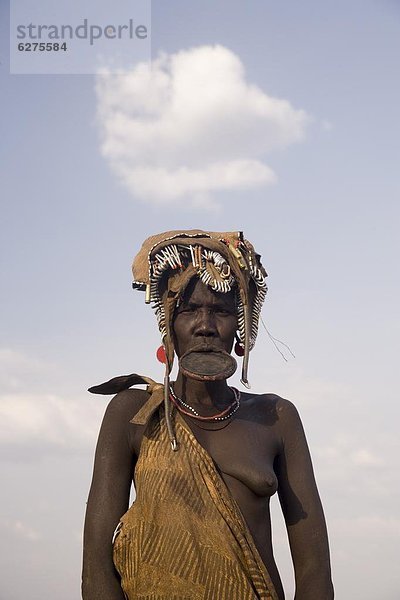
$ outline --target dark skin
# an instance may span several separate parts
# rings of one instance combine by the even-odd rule
[[[183,416],[198,441],[212,457],[226,485],[239,506],[273,582],[280,600],[285,599],[282,584],[273,558],[270,519],[270,498],[277,491],[286,523],[296,579],[295,600],[332,600],[334,596],[331,580],[328,542],[324,516],[315,481],[310,456],[301,421],[293,404],[275,395],[242,393],[240,409],[226,422],[200,422],[190,417]],[[98,439],[93,478],[88,501],[85,525],[83,582],[82,591],[84,600],[125,600],[118,577],[113,565],[111,540],[113,532],[121,517],[127,511],[132,477],[140,448],[144,427],[128,423],[149,397],[143,390],[127,390],[116,395],[108,406]],[[175,313],[174,325],[175,345],[178,357],[202,340],[230,352],[233,344],[237,323],[234,295],[216,293],[199,281],[194,279],[186,290],[183,301]],[[214,415],[232,403],[233,393],[225,380],[207,383],[186,378],[180,372],[174,385],[175,393],[203,415]]]

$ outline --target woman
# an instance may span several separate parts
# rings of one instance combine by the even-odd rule
[[[265,272],[251,244],[239,233],[218,233],[193,230],[164,233],[147,239],[133,264],[134,287],[146,291],[146,301],[154,304],[163,343],[157,354],[165,366],[164,384],[158,384],[148,378],[133,374],[90,389],[97,393],[119,392],[108,405],[99,436],[85,525],[83,584],[83,600],[246,599],[284,600],[284,590],[273,557],[269,506],[270,498],[277,490],[289,536],[296,581],[296,600],[329,600],[333,598],[326,527],[304,433],[297,411],[290,402],[272,394],[242,393],[226,384],[237,365],[231,353],[236,338],[235,351],[243,356],[242,383],[248,387],[247,374],[249,352],[255,343],[260,312],[266,291]],[[175,353],[180,362],[176,382],[169,380]],[[128,500],[133,476],[137,499],[128,511]],[[137,383],[147,383],[147,391],[126,389]]]

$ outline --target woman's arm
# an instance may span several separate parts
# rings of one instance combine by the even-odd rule
[[[279,427],[282,439],[282,450],[276,461],[276,468],[279,484],[278,493],[287,528],[295,573],[296,587],[295,600],[332,600],[334,596],[331,574],[327,531],[322,507],[315,481],[309,450],[300,418],[294,405],[288,401],[281,399],[278,403]]]
[[[117,573],[113,565],[112,552],[112,539],[113,533],[121,517],[126,511],[128,507],[130,490],[136,458],[129,442],[129,428],[133,427],[129,422],[135,412],[135,391],[129,390],[120,393],[112,399],[106,411],[100,431],[96,450],[93,477],[88,499],[85,522],[84,535],[82,586],[82,600],[124,600],[124,596]]]

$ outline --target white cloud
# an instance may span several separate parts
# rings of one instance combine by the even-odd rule
[[[353,434],[352,436],[340,434],[333,437],[330,444],[318,447],[317,448],[318,455],[325,460],[327,465],[334,466],[346,467],[346,471],[351,471],[364,468],[367,469],[383,466],[385,462],[380,455],[386,449],[390,447],[390,442],[380,439],[378,443],[375,440],[375,452],[363,445],[358,434]],[[342,469],[342,475],[345,473]]]
[[[333,519],[331,525],[337,532],[351,536],[370,539],[394,537],[399,540],[400,534],[400,519],[392,516],[383,516],[375,514],[349,518],[341,518]]]
[[[75,453],[84,449],[93,448],[104,408],[104,403],[99,398],[85,395],[80,398],[70,396],[66,393],[51,394],[46,391],[54,386],[52,379],[59,371],[58,365],[49,363],[8,348],[0,348],[0,446],[2,460],[31,460],[53,453]],[[46,392],[40,392],[44,388]]]
[[[34,528],[24,523],[20,520],[9,522],[5,522],[4,526],[13,534],[19,537],[29,541],[35,541],[41,538],[41,534]]]
[[[159,205],[172,203],[196,206],[206,198],[209,208],[216,204],[210,194],[223,190],[239,190],[273,183],[276,179],[275,174],[263,161],[264,155],[270,151],[283,148],[303,138],[308,117],[303,110],[295,110],[287,100],[270,97],[258,87],[246,81],[244,68],[239,58],[225,47],[217,45],[198,47],[172,54],[162,54],[149,66],[143,63],[128,72],[115,75],[105,72],[97,77],[98,116],[102,137],[101,151],[119,178],[137,199]]]
[[[23,386],[23,381],[29,379],[30,383],[46,374],[51,370],[56,369],[55,365],[50,365],[39,359],[28,356],[22,353],[9,348],[0,348],[0,384],[2,392],[11,391],[19,391]]]
[[[354,465],[364,467],[374,467],[381,466],[385,463],[381,458],[377,456],[371,451],[365,448],[359,448],[349,456]]]
[[[97,434],[103,408],[96,400],[91,398],[86,400],[66,399],[55,395],[15,394],[8,394],[0,397],[0,443],[3,458],[19,459],[22,454],[25,460],[35,458],[51,452],[64,452],[73,453],[83,448],[93,447]]]

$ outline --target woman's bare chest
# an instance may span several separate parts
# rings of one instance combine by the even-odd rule
[[[216,429],[203,423],[198,423],[193,419],[187,419],[187,423],[199,443],[210,455],[229,487],[236,482],[258,496],[267,497],[275,493],[277,489],[277,479],[273,468],[274,460],[278,450],[278,443],[273,428],[257,423],[237,419],[223,427]]]

